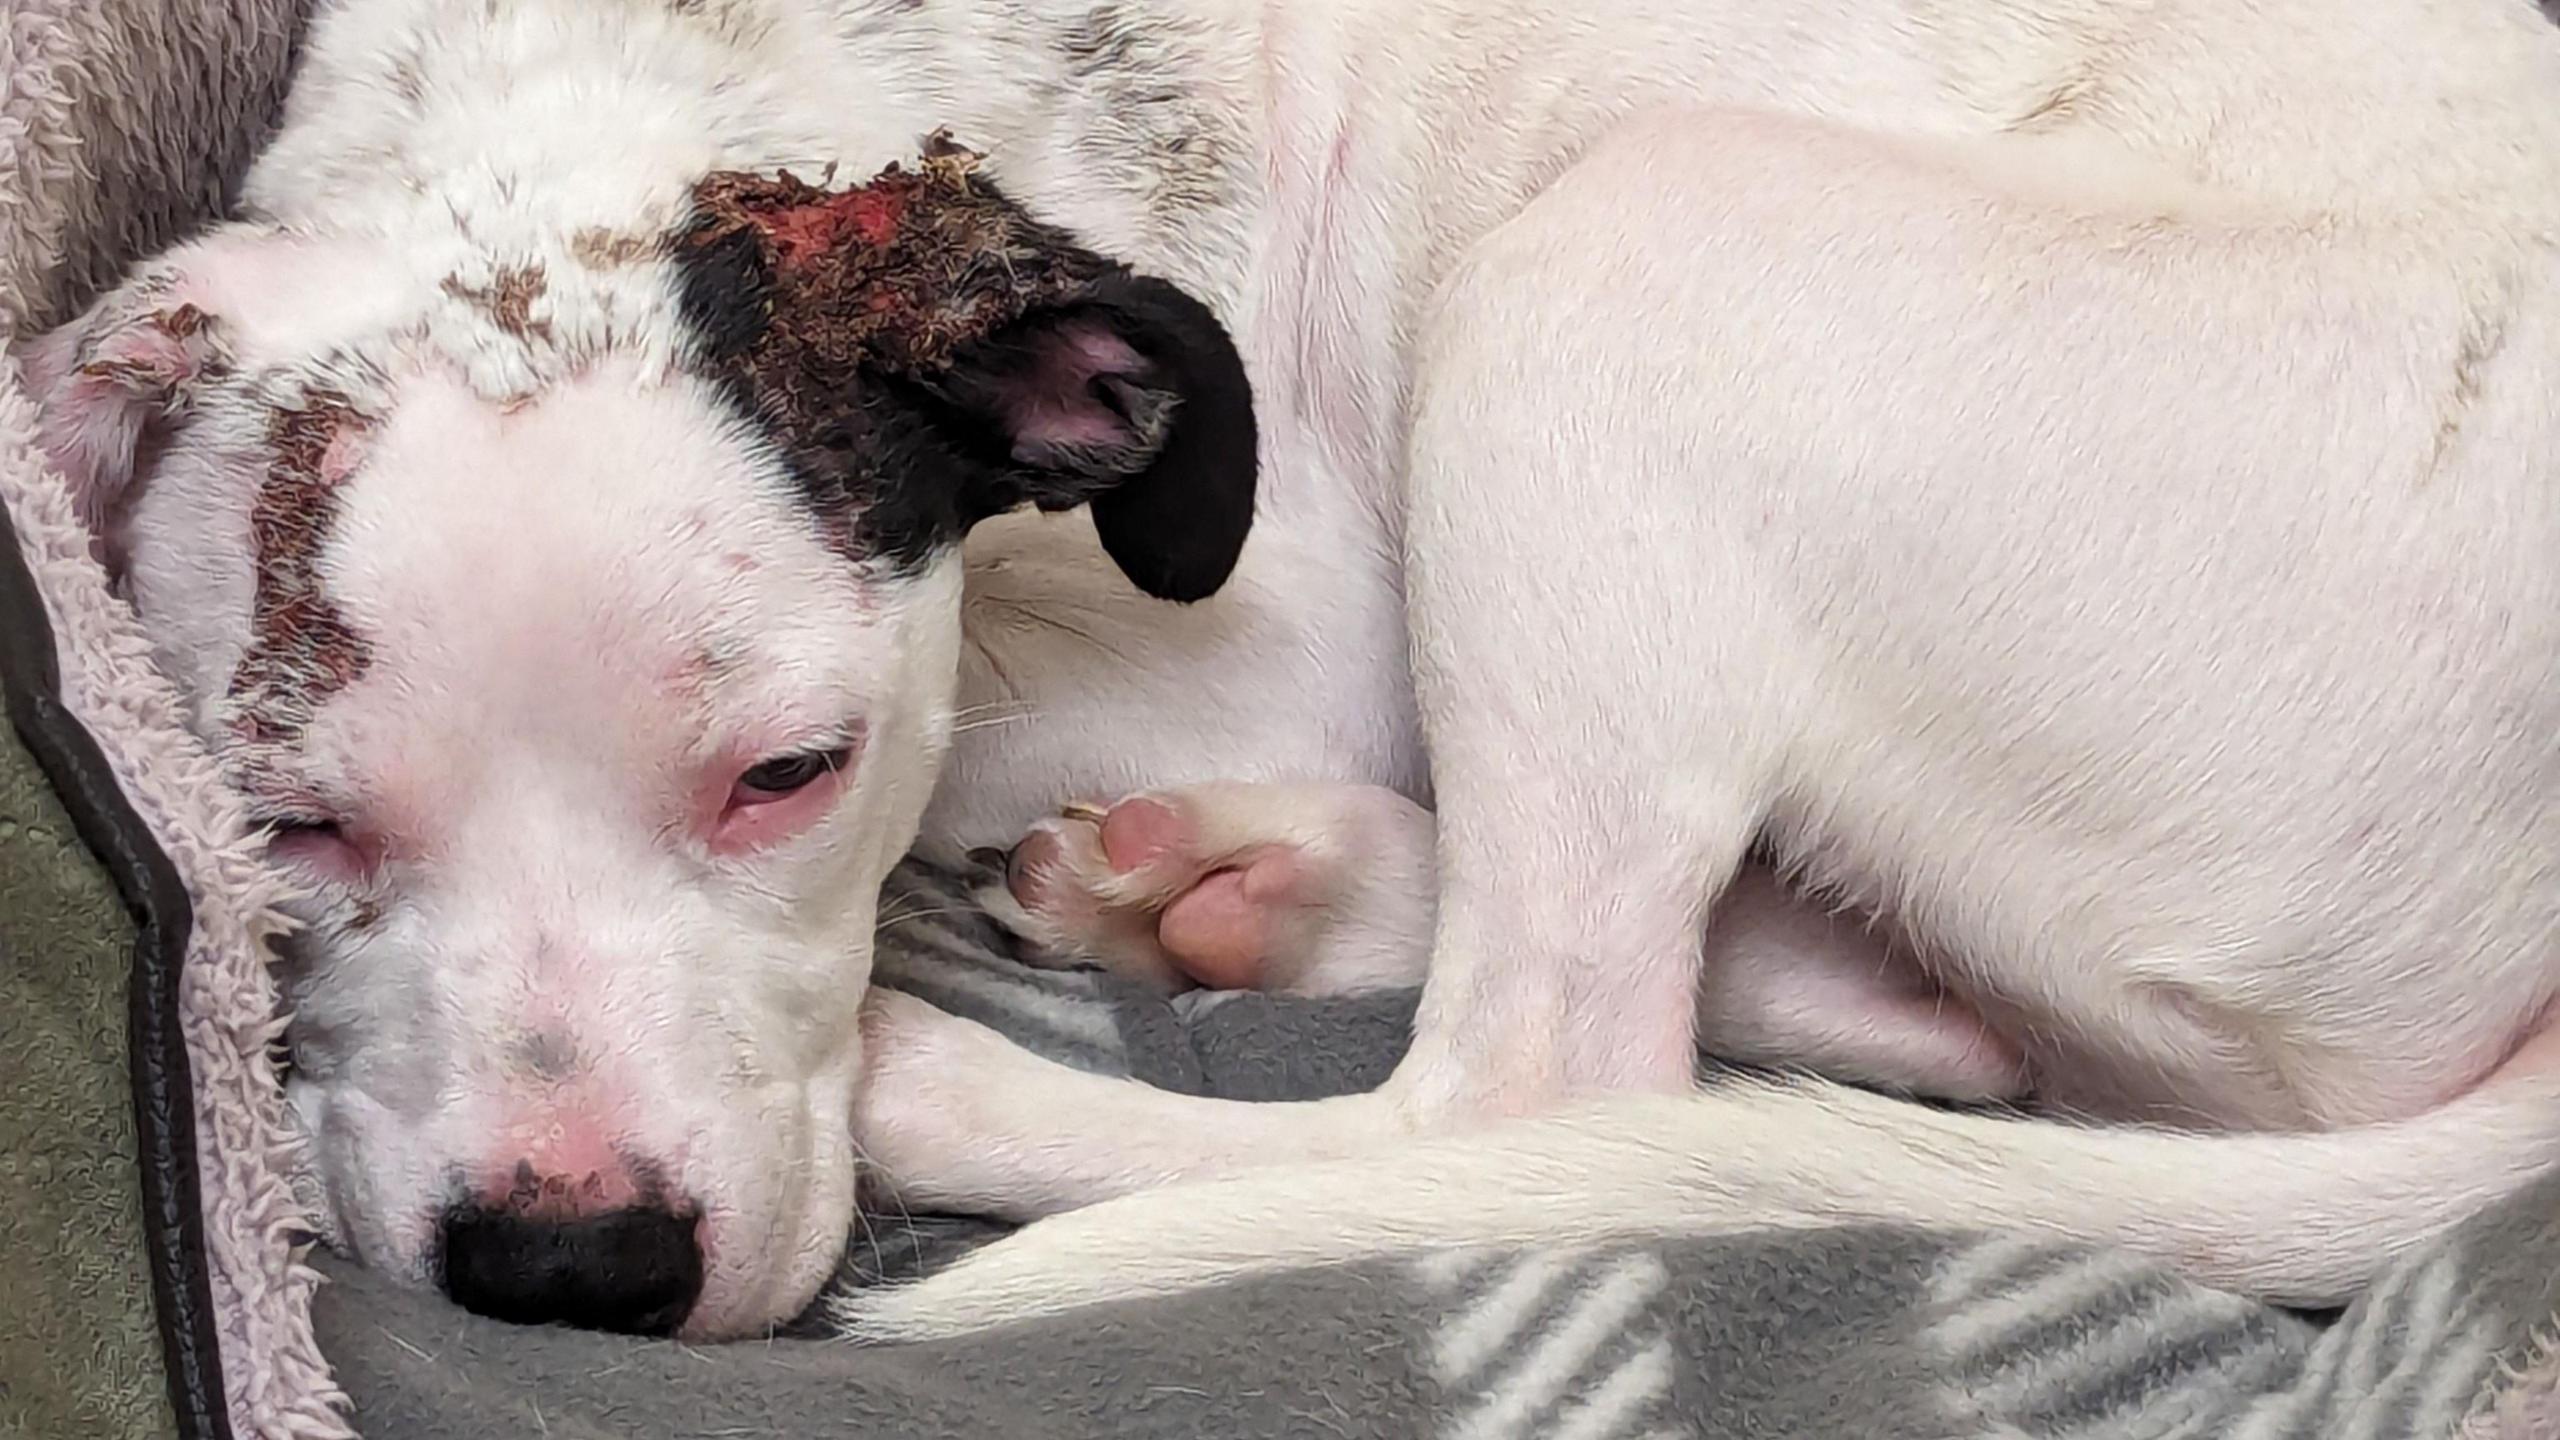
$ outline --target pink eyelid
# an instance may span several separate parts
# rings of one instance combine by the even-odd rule
[[[714,854],[733,856],[753,853],[779,843],[812,828],[833,808],[861,757],[861,744],[858,738],[839,747],[814,745],[810,748],[841,748],[846,752],[843,761],[796,791],[768,797],[742,795],[741,781],[746,773],[772,756],[768,755],[726,767],[727,781],[719,787],[706,833],[707,843]]]
[[[276,858],[297,864],[339,883],[351,884],[363,881],[380,864],[378,851],[358,836],[320,831],[287,829],[279,831],[271,843],[271,852]]]

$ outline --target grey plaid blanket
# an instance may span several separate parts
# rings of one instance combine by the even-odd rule
[[[1728,1437],[1953,1437],[2111,1440],[2560,1436],[2560,1368],[2543,1346],[2560,1314],[2560,1183],[2526,1194],[2380,1276],[2366,1298],[2339,1316],[2297,1315],[2191,1284],[2132,1256],[2008,1237],[1869,1228],[1508,1252],[1467,1252],[1266,1277],[1191,1296],[1114,1306],[947,1343],[871,1350],[825,1336],[820,1321],[764,1343],[707,1349],[493,1325],[343,1266],[319,1302],[321,1332],[369,1437],[887,1437],[1447,1437],[1451,1440],[1724,1440]],[[881,978],[1064,1062],[1196,1093],[1255,1099],[1311,1096],[1375,1083],[1404,1048],[1411,996],[1323,1004],[1243,994],[1166,1002],[1091,974],[1032,971],[1014,962],[1002,936],[955,899],[957,880],[912,867],[892,881]],[[836,1288],[894,1282],[1001,1239],[1004,1227],[971,1217],[868,1214],[857,1227]]]

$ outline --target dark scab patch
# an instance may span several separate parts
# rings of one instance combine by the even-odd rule
[[[250,748],[239,783],[251,794],[273,791],[281,778],[263,773],[274,768],[271,752],[292,748],[304,735],[319,705],[363,677],[372,660],[370,648],[322,588],[318,562],[339,513],[338,474],[333,473],[363,430],[364,420],[343,395],[314,391],[297,407],[274,410],[265,435],[272,459],[252,507],[251,528],[257,570],[252,598],[250,642],[228,687],[233,733]]]
[[[205,311],[191,303],[182,303],[157,315],[154,321],[163,331],[174,338],[187,339],[202,333],[210,323],[210,318]]]
[[[934,384],[957,356],[1039,309],[1075,303],[1123,270],[1027,216],[974,171],[976,158],[937,136],[914,171],[894,164],[865,186],[833,192],[788,175],[715,174],[696,187],[696,220],[675,242],[687,319],[709,371],[777,436],[829,543],[852,559],[879,557],[912,567],[959,538],[970,520],[1018,504],[1018,478],[1004,454],[966,453]],[[918,473],[950,477],[948,486],[912,484]]]
[[[565,1219],[602,1209],[607,1197],[604,1175],[592,1171],[576,1176],[538,1174],[528,1161],[519,1160],[502,1207],[507,1213],[533,1219]]]
[[[774,178],[725,173],[706,179],[696,191],[697,220],[679,243],[698,257],[726,250],[740,281],[763,292],[752,335],[730,335],[727,357],[780,381],[813,364],[841,375],[862,367],[912,377],[947,367],[959,348],[984,339],[1033,310],[1074,300],[1114,268],[1055,229],[1035,222],[974,173],[974,158],[945,144],[933,145],[918,171],[893,164],[868,185],[833,193],[784,173]]]
[[[76,360],[77,373],[86,378],[108,380],[138,393],[159,394],[174,406],[182,398],[177,392],[192,383],[219,379],[225,371],[220,350],[208,343],[198,343],[213,328],[212,318],[197,305],[184,302],[151,312],[135,322],[168,343],[152,343],[120,325],[98,325],[82,337]]]
[[[533,264],[496,266],[487,285],[471,286],[456,275],[447,275],[440,286],[445,294],[474,307],[503,332],[520,340],[551,339],[550,323],[535,317],[532,308],[548,294],[548,277],[543,265]]]
[[[631,234],[591,225],[574,231],[570,243],[571,254],[579,263],[591,269],[601,270],[628,267],[656,258],[663,253],[663,244],[658,237]]]

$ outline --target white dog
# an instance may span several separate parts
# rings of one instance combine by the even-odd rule
[[[2029,1228],[2149,1248],[2221,1283],[2311,1301],[2560,1159],[2560,1069],[2534,1044],[2560,969],[2560,39],[2528,0],[1273,0],[334,0],[236,221],[175,249],[22,357],[57,456],[228,771],[311,881],[290,1082],[346,1245],[493,1314],[719,1336],[801,1307],[843,1242],[860,1140],[905,1194],[1033,1216],[1270,1160],[1311,1163],[1097,1204],[860,1312],[871,1333],[912,1335],[1279,1263],[1423,1244],[1868,1216]],[[1429,968],[1414,1050],[1382,1093],[1306,1105],[1228,1106],[1067,1073],[866,983],[877,884],[902,851],[1011,845],[1016,922],[1060,948],[1174,982],[1346,989]],[[948,126],[1069,278],[938,362],[843,367],[814,430],[721,365],[775,334],[767,271],[705,269],[694,185],[726,169],[865,176]],[[1836,1075],[2190,1132],[1958,1117],[1814,1081],[1689,1092],[1695,1042]],[[1879,922],[1836,927],[1745,862],[1756,846],[1824,907]]]

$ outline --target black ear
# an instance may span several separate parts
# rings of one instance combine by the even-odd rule
[[[965,424],[988,427],[1006,451],[1001,463],[1009,478],[967,522],[1026,503],[1052,511],[1088,503],[1106,553],[1140,589],[1160,598],[1191,603],[1215,593],[1232,573],[1252,524],[1257,474],[1257,434],[1249,379],[1229,335],[1205,306],[1168,282],[1119,272],[1102,276],[1070,301],[1037,309],[954,354],[951,365],[927,382]]]

